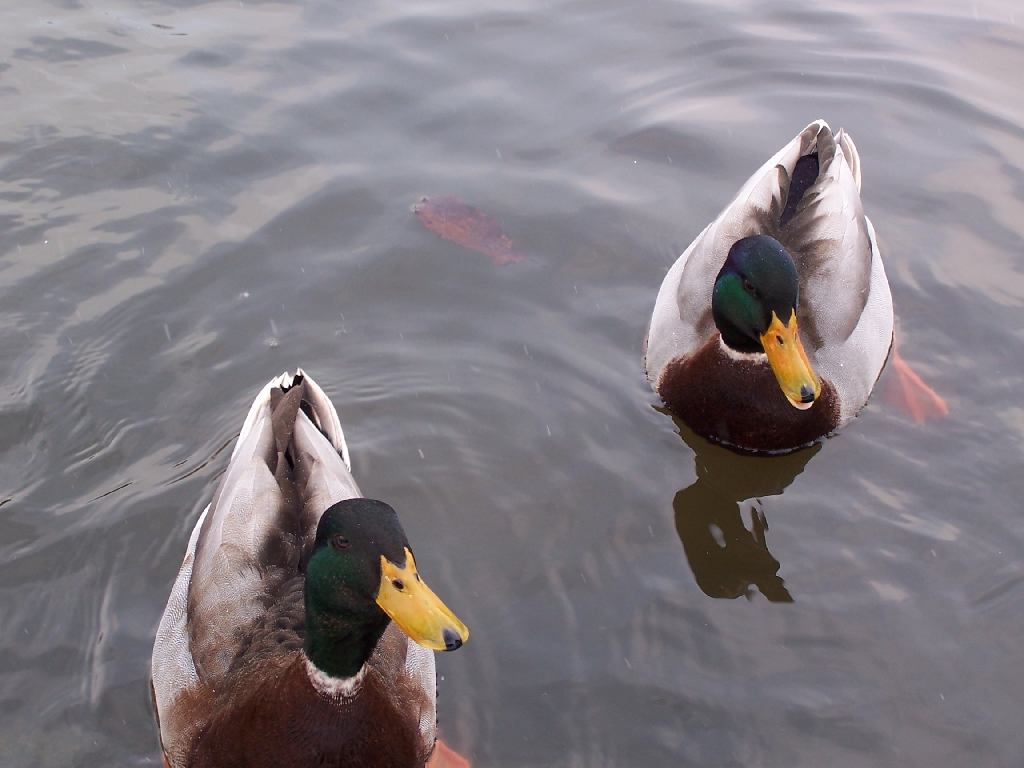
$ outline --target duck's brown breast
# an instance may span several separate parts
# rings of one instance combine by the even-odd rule
[[[721,349],[717,331],[695,354],[668,363],[657,388],[667,407],[700,435],[729,447],[746,451],[775,452],[797,449],[833,431],[839,426],[839,403],[834,385],[823,379],[821,393],[810,409],[802,410],[793,407],[783,394],[767,360],[732,357]]]
[[[333,766],[337,768],[422,768],[429,754],[429,746],[422,743],[417,715],[396,707],[392,694],[375,670],[369,671],[359,692],[350,698],[333,698],[319,693],[310,682],[300,655],[277,674],[256,674],[252,685],[241,685],[228,700],[222,701],[218,711],[195,739],[188,764],[192,768],[309,768],[315,766]]]

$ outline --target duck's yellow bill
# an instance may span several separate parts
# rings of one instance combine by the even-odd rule
[[[405,552],[406,559],[404,567],[396,565],[381,555],[382,578],[376,602],[400,628],[416,642],[428,648],[439,651],[456,650],[469,638],[469,630],[441,601],[420,578],[412,553],[406,547]]]
[[[765,334],[761,336],[761,341],[775,376],[785,396],[794,407],[803,410],[811,407],[820,394],[821,386],[810,364],[799,337],[795,310],[791,316],[788,324],[783,324],[776,314],[772,313],[772,322]]]

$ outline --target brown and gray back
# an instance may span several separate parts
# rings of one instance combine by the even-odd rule
[[[300,369],[294,376],[284,374],[270,382],[259,394],[248,413],[226,471],[211,502],[196,523],[157,634],[152,661],[153,690],[164,749],[173,766],[188,766],[197,739],[225,707],[238,706],[246,695],[257,695],[262,679],[297,669],[304,632],[304,574],[321,514],[338,501],[362,496],[350,470],[348,451],[336,411],[319,386]],[[395,625],[389,626],[368,663],[374,670],[374,685],[391,704],[415,698],[414,716],[424,744],[434,744],[434,654],[410,641]]]

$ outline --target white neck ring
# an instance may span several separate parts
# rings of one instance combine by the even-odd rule
[[[361,690],[368,666],[365,662],[356,674],[347,678],[332,677],[318,668],[303,652],[302,655],[307,675],[314,688],[322,695],[332,699],[352,698]]]

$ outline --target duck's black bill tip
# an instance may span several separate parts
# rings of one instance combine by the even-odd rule
[[[446,651],[453,651],[461,647],[463,641],[455,631],[451,629],[445,628],[442,633]]]
[[[801,398],[801,402],[805,404],[811,403],[815,400],[815,396],[813,390],[810,386],[806,385],[802,385],[800,392]]]

